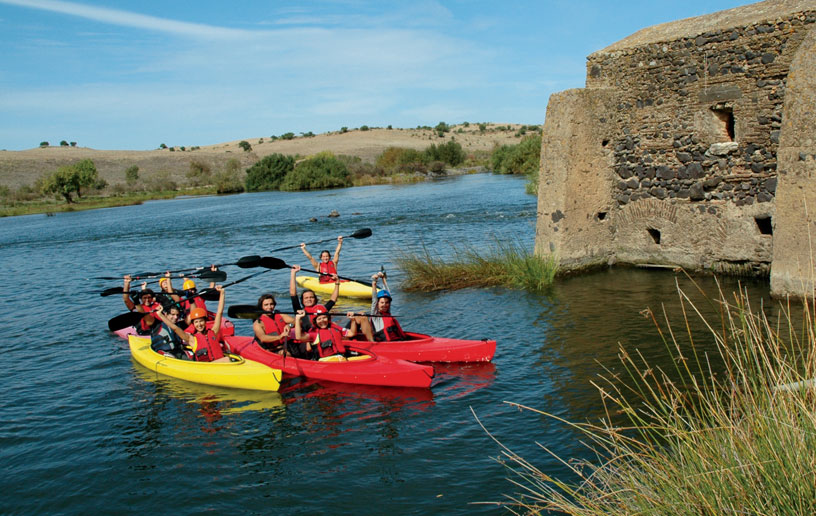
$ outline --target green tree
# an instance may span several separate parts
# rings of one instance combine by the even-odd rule
[[[200,186],[210,184],[211,178],[211,168],[209,164],[196,160],[192,160],[190,163],[189,169],[186,176],[189,179],[192,186]]]
[[[291,191],[333,188],[351,186],[351,179],[349,171],[345,163],[329,152],[322,152],[303,161],[291,172],[286,176],[280,186],[280,190]]]
[[[441,120],[434,128],[434,129],[440,137],[444,136],[444,132],[445,133],[450,131],[450,126],[446,123],[442,121]]]
[[[360,128],[360,131],[368,131],[369,129],[370,128],[366,125],[362,125]]]
[[[348,127],[346,126],[342,126],[340,130],[340,133],[343,134],[348,132]]]
[[[232,158],[225,165],[225,169],[214,176],[213,180],[217,193],[221,194],[232,193],[239,193],[244,191],[244,184],[240,175],[240,170],[241,166],[239,160]]]
[[[285,176],[294,170],[294,157],[277,153],[266,156],[246,170],[247,175],[245,181],[246,190],[252,192],[256,191],[277,190]]]
[[[41,183],[41,190],[43,194],[52,194],[64,196],[65,201],[69,204],[73,203],[72,195],[78,188],[76,172],[71,165],[61,167],[55,172],[44,178]]]
[[[73,141],[69,143],[71,147],[76,147],[77,143],[78,142]]]
[[[68,142],[66,140],[62,140],[60,143],[60,146],[66,147],[69,146]]]
[[[98,177],[98,172],[93,161],[90,159],[84,159],[72,165],[77,176],[76,187],[77,196],[81,198],[81,188],[103,188],[107,183]]]
[[[165,143],[161,143],[159,146],[160,149],[167,149],[168,147]]]
[[[248,152],[252,150],[252,148],[248,141],[244,140],[243,140],[239,142],[238,146],[246,152]]]
[[[289,132],[282,134],[280,137],[280,139],[287,140],[291,140],[295,138],[295,136],[293,132]]]
[[[49,146],[49,142],[47,141],[43,141],[38,145],[42,148],[47,147]]]
[[[125,172],[125,177],[127,184],[132,186],[135,185],[139,178],[139,167],[135,165],[131,165]]]

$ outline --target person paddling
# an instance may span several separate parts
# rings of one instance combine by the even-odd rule
[[[329,250],[320,251],[320,262],[314,259],[307,249],[305,243],[300,244],[301,250],[313,266],[319,273],[319,283],[330,283],[337,280],[332,276],[337,274],[337,267],[339,263],[339,258],[344,236],[337,236],[338,243],[332,260]]]
[[[318,300],[314,291],[308,289],[303,291],[299,298],[297,292],[296,273],[302,268],[298,265],[291,266],[290,281],[290,295],[293,311],[296,312],[302,309],[306,312],[310,314],[314,312],[314,307],[317,306]],[[335,287],[330,298],[324,305],[326,311],[330,311],[333,307],[339,297],[339,287],[340,281],[334,273],[333,278],[335,283]],[[308,318],[303,321],[304,331],[308,331],[311,325]]]
[[[193,327],[191,332],[183,331],[165,315],[160,306],[156,313],[161,321],[168,325],[176,334],[180,338],[192,349],[195,361],[205,362],[229,362],[230,358],[224,355],[220,342],[221,321],[225,302],[225,290],[219,285],[214,288],[219,292],[219,302],[211,330],[207,328],[207,311],[199,307],[192,308],[190,312]]]
[[[292,316],[279,313],[275,310],[276,304],[275,297],[271,294],[263,294],[258,301],[258,308],[270,314],[263,314],[254,321],[253,328],[255,339],[262,347],[281,355],[285,353],[293,354],[285,349],[295,320]]]
[[[191,358],[184,348],[184,341],[170,328],[168,324],[161,322],[160,326],[156,332],[151,335],[151,348],[158,353],[171,356],[178,359],[190,360]],[[181,309],[175,304],[166,308],[162,307],[162,311],[170,322],[176,325],[181,315]]]

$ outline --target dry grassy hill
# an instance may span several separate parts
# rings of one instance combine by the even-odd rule
[[[239,140],[182,151],[176,147],[174,151],[167,149],[143,151],[109,151],[80,147],[65,147],[55,146],[19,151],[0,151],[0,184],[13,188],[31,184],[43,174],[52,172],[60,166],[88,158],[93,160],[101,177],[110,184],[123,183],[125,170],[132,165],[138,165],[140,177],[145,179],[161,171],[168,171],[172,179],[182,184],[193,160],[208,164],[215,171],[222,170],[229,159],[238,158],[245,169],[264,156],[275,153],[305,156],[328,150],[336,154],[352,155],[373,163],[386,147],[395,146],[421,150],[434,143],[439,144],[454,139],[461,144],[465,152],[489,150],[498,145],[519,143],[520,139],[516,134],[521,125],[515,124],[488,124],[483,134],[476,123],[468,126],[456,125],[443,137],[439,137],[434,130],[420,129],[372,129],[365,131],[357,129],[343,133],[335,132],[287,140],[263,138],[246,138],[253,150],[246,152],[239,147]]]

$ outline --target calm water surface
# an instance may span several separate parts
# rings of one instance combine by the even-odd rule
[[[516,490],[495,458],[500,450],[478,425],[474,411],[494,436],[550,474],[564,474],[564,468],[535,445],[539,442],[567,457],[585,457],[578,435],[563,424],[509,407],[504,400],[525,404],[571,420],[598,419],[603,411],[591,382],[606,368],[617,370],[618,343],[640,350],[658,365],[665,364],[665,349],[650,322],[638,313],[646,307],[678,314],[676,282],[688,288],[689,281],[671,272],[620,269],[560,281],[549,293],[537,295],[501,289],[476,289],[428,294],[402,292],[393,253],[423,245],[444,256],[454,243],[486,248],[495,236],[533,244],[536,198],[524,194],[524,180],[508,176],[473,175],[408,186],[379,186],[306,193],[264,193],[151,202],[138,206],[84,212],[0,219],[0,316],[3,348],[0,417],[0,461],[6,472],[0,481],[0,513],[165,513],[240,512],[256,514],[446,514],[503,513],[503,508],[473,503],[499,501]],[[120,297],[102,298],[92,292],[120,284],[90,277],[232,262],[248,254],[268,255],[270,249],[352,233],[363,227],[373,228],[373,238],[345,241],[340,264],[341,274],[364,278],[385,266],[402,327],[439,335],[498,339],[497,356],[492,364],[436,366],[437,376],[430,390],[381,389],[295,381],[285,382],[280,393],[258,393],[210,388],[159,377],[132,362],[125,343],[107,331],[107,320],[125,310]],[[288,270],[273,271],[228,289],[227,304],[253,303],[264,290],[277,293],[287,304]],[[297,249],[274,254],[289,264],[307,264]],[[231,281],[254,271],[225,267]],[[747,284],[753,295],[767,296],[764,284]],[[235,321],[239,333],[250,333],[248,321]],[[698,279],[704,289],[715,289],[712,279]],[[365,304],[341,301],[345,308],[366,308]],[[325,217],[336,208],[340,218]]]

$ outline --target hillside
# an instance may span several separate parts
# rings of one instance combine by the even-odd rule
[[[22,151],[0,151],[0,184],[13,188],[32,184],[41,174],[53,172],[60,166],[88,158],[93,160],[101,177],[110,184],[123,183],[125,170],[132,165],[138,165],[140,177],[148,178],[160,171],[168,171],[172,179],[182,182],[192,161],[206,162],[214,170],[222,170],[227,160],[238,158],[245,169],[264,156],[275,153],[305,156],[328,150],[336,154],[351,155],[372,163],[387,147],[396,146],[421,150],[434,143],[439,144],[454,139],[461,144],[465,152],[488,151],[498,145],[519,143],[520,139],[516,134],[521,125],[515,124],[488,124],[483,134],[477,124],[454,126],[443,138],[430,129],[372,129],[365,131],[357,129],[343,133],[337,132],[320,134],[310,137],[299,136],[290,140],[272,140],[267,137],[245,138],[253,148],[247,153],[239,147],[240,140],[199,147],[194,150],[162,149],[143,151],[122,151],[96,150],[91,148],[53,146]]]

